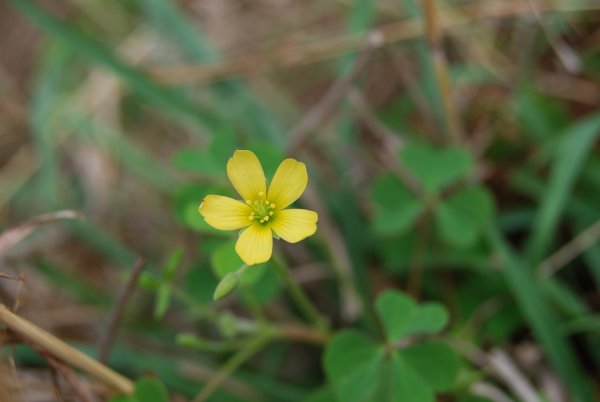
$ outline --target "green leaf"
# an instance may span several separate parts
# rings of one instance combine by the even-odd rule
[[[442,329],[446,324],[448,320],[447,312],[442,305],[435,303],[427,303],[419,306],[409,297],[395,290],[391,290],[385,292],[377,298],[376,308],[385,330],[388,341],[395,342],[404,337],[415,334],[430,334],[435,333]]]
[[[110,399],[110,402],[169,402],[169,396],[165,387],[159,380],[147,377],[143,377],[136,382],[134,392],[133,394],[128,396],[124,395],[120,395]]]
[[[173,160],[174,165],[184,170],[199,173],[205,175],[211,175],[219,177],[225,177],[227,160],[232,154],[235,147],[234,135],[228,130],[221,130],[218,134],[213,136],[210,144],[207,149],[189,148],[185,148],[179,151],[175,156]]]
[[[332,339],[325,352],[324,359],[324,366],[328,376],[333,385],[338,400],[348,402],[362,402],[374,395],[377,387],[382,356],[384,352],[383,348],[377,345],[356,331],[348,330],[341,332]]]
[[[168,402],[169,398],[167,390],[161,382],[155,379],[145,377],[137,381],[135,388],[134,395],[136,402]]]
[[[169,285],[165,284],[161,284],[158,288],[157,295],[154,312],[154,318],[158,319],[162,318],[167,311],[170,304],[171,294],[171,290]]]
[[[187,293],[200,304],[207,304],[211,302],[214,290],[218,283],[217,280],[209,268],[202,263],[199,264],[192,267],[187,274],[184,282]]]
[[[164,280],[169,282],[173,280],[176,272],[182,261],[184,254],[184,250],[180,247],[178,247],[170,253],[165,264],[163,269],[162,276]]]
[[[454,383],[459,369],[459,361],[457,356],[453,350],[446,344],[439,342],[428,342],[430,343],[419,344],[399,351],[403,360],[414,370],[434,389],[438,391],[444,391]]]
[[[398,353],[392,353],[391,360],[390,372],[386,377],[390,378],[390,395],[387,400],[390,402],[402,401],[421,402],[434,402],[434,395],[433,391],[428,385],[425,380],[404,361]],[[430,356],[434,362],[436,357]]]
[[[484,187],[478,186],[474,186],[462,189],[457,193],[439,204],[435,212],[437,227],[440,237],[450,245],[465,248],[473,245],[479,238],[490,221],[493,215],[493,200],[490,194]]]
[[[335,395],[334,391],[328,388],[324,388],[326,389],[321,389],[311,394],[304,402],[330,402],[335,401]]]
[[[460,148],[456,148],[438,149],[426,144],[410,144],[401,150],[400,157],[402,160],[411,171],[419,180],[427,192],[431,194],[437,194],[444,188],[462,178],[466,177],[472,168],[473,162],[470,153]]]
[[[372,188],[372,198],[374,202],[375,210],[375,217],[373,221],[373,228],[375,232],[383,235],[396,234],[406,232],[414,223],[423,210],[423,205],[420,200],[413,195],[399,180],[390,174],[384,174],[375,181]]]

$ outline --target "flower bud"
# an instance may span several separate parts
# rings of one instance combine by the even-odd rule
[[[226,297],[233,292],[237,288],[239,284],[239,280],[240,276],[238,272],[231,272],[221,279],[214,292],[213,296],[213,300],[217,301],[222,299]]]

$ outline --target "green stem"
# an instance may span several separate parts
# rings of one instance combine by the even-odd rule
[[[272,335],[269,330],[264,330],[255,338],[249,341],[246,345],[230,358],[220,370],[210,380],[194,398],[192,402],[203,402],[207,400],[227,378],[245,362],[255,354],[271,339]]]
[[[280,260],[275,258],[273,259],[276,270],[281,277],[288,288],[293,299],[302,313],[317,329],[325,331],[327,330],[328,326],[327,320],[321,315],[301,288],[294,281],[286,265]]]

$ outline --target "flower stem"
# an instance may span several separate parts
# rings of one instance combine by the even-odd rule
[[[302,289],[295,282],[291,276],[288,268],[284,262],[276,258],[273,258],[274,264],[277,271],[290,291],[291,296],[304,316],[308,320],[318,329],[325,331],[328,329],[328,320],[321,315]]]
[[[264,330],[252,339],[242,348],[228,360],[225,364],[194,398],[192,402],[203,402],[207,400],[228,377],[234,372],[244,363],[264,347],[273,336],[271,332],[267,330]]]

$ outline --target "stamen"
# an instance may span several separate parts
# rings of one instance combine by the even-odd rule
[[[262,192],[259,192],[259,197],[260,197],[264,196],[264,192],[260,191]]]
[[[274,208],[277,206],[273,203],[271,203],[270,206],[270,208]]]
[[[269,214],[271,216],[275,213],[272,211],[270,211]]]
[[[251,201],[249,200],[245,200],[246,204],[250,205],[251,203]]]
[[[253,220],[254,218],[254,216],[253,215],[249,215],[248,219],[249,217],[249,220]]]
[[[269,205],[269,201],[267,200],[265,200],[265,205],[269,206],[267,205]]]
[[[263,218],[265,222],[269,220],[269,216],[266,216]]]

